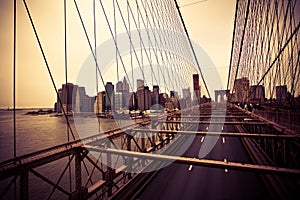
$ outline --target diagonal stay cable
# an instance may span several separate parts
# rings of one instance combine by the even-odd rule
[[[74,0],[75,8],[76,6],[77,13],[80,19],[81,24],[83,28],[87,41],[92,54],[94,60],[100,76],[102,84],[104,87],[106,94],[109,94],[106,87],[105,86],[105,82],[99,67],[97,59],[91,43],[90,39],[89,39],[87,31],[82,18],[78,5],[76,1],[77,0]],[[110,95],[107,95],[108,98],[110,103],[112,104],[112,101]]]
[[[202,72],[194,49],[190,38],[186,27],[181,13],[180,8],[177,2],[177,0],[175,0],[176,7],[178,11],[178,13],[179,15],[184,29],[187,37],[193,54],[199,71],[205,87],[207,93],[209,98],[211,97],[205,80]]]
[[[269,67],[260,80],[257,85],[258,85],[263,81],[266,76],[270,71],[276,62],[284,51],[287,46],[288,46],[289,42],[293,39],[294,35],[296,35],[296,33],[298,33],[300,25],[300,23],[299,21],[297,26],[298,27],[296,27],[291,35],[284,45],[278,53],[277,55]],[[248,99],[252,93],[250,92],[248,96]]]
[[[137,7],[137,11],[139,15],[138,16],[140,15],[141,17],[142,22],[144,25],[146,27],[146,24],[143,16],[142,15],[139,5],[137,1],[138,0],[135,0]],[[150,35],[149,30],[150,29],[146,28],[146,31],[148,38],[150,46],[152,47],[155,45],[153,45],[151,40],[150,39]],[[159,50],[161,57],[163,65],[164,66],[166,67],[166,64],[164,60],[164,56],[162,55],[162,51],[160,48]],[[158,64],[159,67],[161,67],[161,63],[160,65],[159,60],[157,54],[158,53],[154,53],[154,55]],[[171,84],[173,87],[174,89],[174,84],[172,79],[170,77],[168,72],[167,74],[169,78],[169,82],[170,80]],[[149,21],[148,16],[146,15],[147,21]],[[157,42],[155,39],[154,37],[154,41]],[[152,66],[151,63],[150,66]],[[163,72],[162,75],[164,74]],[[145,12],[146,13],[146,9]]]
[[[58,91],[49,65],[45,54],[40,40],[36,29],[32,18],[31,15],[30,11],[26,2],[26,0],[23,0],[23,3],[24,5],[28,16],[34,32],[36,38],[41,52],[47,69],[50,77],[51,79],[52,84],[58,97],[59,103],[62,108],[63,114],[66,120],[67,126],[68,126],[74,140],[75,140],[75,137],[72,129],[70,125],[69,120],[66,113],[62,103],[62,101],[58,94]]]
[[[115,44],[116,50],[119,56],[121,64],[122,64],[123,68],[127,78],[127,80],[130,80],[128,74],[126,70],[125,65],[121,56],[121,54],[118,47],[117,42],[114,37],[112,29],[108,19],[108,17],[102,2],[103,1],[99,0],[99,2],[100,4],[104,15],[109,28],[110,33],[111,33],[114,44]],[[131,85],[129,81],[129,85],[132,91],[134,91],[133,88],[132,83]],[[143,77],[144,77],[143,71],[142,73]],[[86,33],[87,39],[88,37]],[[134,51],[135,53],[135,50]]]
[[[247,1],[247,6],[246,15],[244,23],[242,36],[241,41],[239,53],[238,60],[236,68],[235,76],[234,80],[236,80],[237,79],[239,67],[242,53],[244,41],[244,39],[246,31],[247,24],[248,20],[250,5],[250,0]]]
[[[133,21],[136,27],[138,28],[137,22],[135,18],[131,7],[128,1],[127,3],[129,7],[129,10],[132,16]],[[141,31],[138,29],[137,29],[140,39],[142,45],[144,49],[146,48],[143,39],[142,41]],[[153,67],[151,64],[150,67],[154,75],[155,80],[157,83],[157,80],[154,72]],[[145,52],[147,58],[150,63],[150,59],[149,56],[147,52]],[[127,31],[127,27],[125,23],[124,24],[124,25]],[[164,81],[167,86],[164,76],[163,77]],[[156,55],[155,53],[154,55]],[[120,10],[120,7],[119,8]],[[122,14],[121,15],[122,17]]]
[[[227,90],[229,90],[229,86],[231,71],[233,60],[234,49],[235,41],[235,35],[237,27],[237,20],[238,6],[238,2],[237,0],[235,10],[234,25],[233,31],[232,42],[231,52],[230,57],[230,61],[228,74],[227,85]]]

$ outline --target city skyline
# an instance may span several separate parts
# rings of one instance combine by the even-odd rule
[[[300,199],[300,161],[299,146],[300,130],[300,0],[228,0],[83,0],[28,0],[18,1],[0,0],[0,89],[1,93],[0,104],[0,199],[156,199],[234,199]]]
[[[126,78],[124,78],[123,81],[119,81],[114,84],[111,82],[106,83],[104,91],[100,91],[95,95],[90,96],[86,94],[86,90],[85,86],[73,84],[73,83],[62,84],[62,87],[58,91],[57,100],[54,104],[54,111],[59,113],[71,111],[74,112],[93,112],[98,113],[122,110],[143,110],[141,111],[149,110],[153,105],[159,104],[165,108],[171,109],[180,108],[180,103],[172,100],[174,98],[181,101],[183,107],[191,106],[192,101],[199,101],[199,97],[192,98],[190,88],[183,88],[182,91],[183,96],[179,96],[179,91],[174,90],[169,93],[161,92],[158,85],[153,85],[152,90],[144,84],[144,81],[140,79],[136,79],[137,87],[135,91],[130,91],[128,85]],[[136,105],[131,103],[133,96],[135,96]],[[198,81],[193,84],[199,84]],[[199,86],[197,88],[199,91]]]
[[[181,8],[182,13],[188,30],[192,39],[201,46],[214,61],[223,83],[226,82],[230,52],[234,12],[234,1],[224,2],[211,0],[209,1]],[[55,101],[55,93],[40,53],[27,15],[23,3],[18,1],[17,6],[17,72],[18,81],[16,87],[17,91],[16,102],[16,107],[52,107],[52,102]],[[56,87],[65,82],[63,51],[63,37],[64,33],[63,28],[63,4],[59,1],[31,1],[27,3],[32,12],[32,16],[37,25],[37,30],[41,38],[46,50],[45,52],[55,79]],[[0,100],[0,108],[12,107],[12,52],[13,10],[12,1],[5,0],[0,2],[1,14],[2,20],[0,22],[1,31],[0,38],[1,44],[0,75],[1,81],[0,90],[3,95]],[[88,47],[84,42],[85,38],[73,5],[69,1],[68,5],[68,29],[72,30],[72,34],[68,31],[68,67],[68,82],[75,82],[80,66],[86,58],[90,51]],[[201,66],[206,79],[210,80],[214,76],[215,70],[209,66]],[[99,44],[109,38],[109,35],[105,29],[99,36],[98,41]],[[182,0],[177,2],[181,5],[192,3],[193,1]],[[208,18],[211,20],[196,20],[195,17],[200,18]],[[223,33],[221,37],[216,37],[220,31]],[[215,86],[219,89],[225,86]],[[208,87],[215,89],[213,85]],[[91,29],[90,23],[88,28]],[[86,7],[91,6],[87,4]],[[85,18],[90,16],[86,15]]]

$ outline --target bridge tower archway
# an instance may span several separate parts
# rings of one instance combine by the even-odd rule
[[[229,90],[215,90],[215,102],[227,102],[227,101],[229,98]]]

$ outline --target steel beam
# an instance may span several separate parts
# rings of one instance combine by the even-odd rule
[[[226,121],[222,122],[206,121],[177,121],[171,120],[173,121],[160,121],[157,123],[164,123],[168,124],[173,123],[179,124],[177,123],[184,124],[208,124],[225,125],[267,125],[270,123],[262,122],[248,122],[232,121],[233,122]]]
[[[28,175],[29,177],[28,171],[21,173],[20,178],[20,199],[24,200],[28,200],[29,194],[29,179]]]
[[[195,158],[182,157],[176,156],[162,155],[147,153],[136,152],[123,150],[102,148],[93,146],[86,146],[84,147],[90,150],[90,151],[94,151],[103,153],[107,153],[119,155],[128,156],[145,159],[162,161],[167,162],[172,162],[189,165],[208,167],[237,170],[243,171],[247,171],[252,172],[264,174],[283,175],[287,176],[300,177],[300,170],[298,169],[281,168],[277,167],[258,165],[249,164],[233,162],[226,162],[214,160],[201,159]]]
[[[53,161],[58,160],[64,157],[66,157],[75,153],[76,152],[75,148],[70,148],[72,149],[64,149],[66,150],[61,149],[61,151],[51,152],[50,152],[33,157],[29,157],[24,159],[18,159],[17,157],[15,162],[13,162],[13,161],[4,165],[0,165],[0,180],[2,180],[15,175],[16,174],[22,173],[28,171],[33,168],[49,163]]]
[[[300,133],[295,131],[289,129],[272,121],[266,119],[252,112],[246,111],[248,110],[243,110],[243,109],[233,104],[234,107],[242,111],[250,116],[250,117],[258,119],[263,122],[266,123],[267,123],[273,126],[273,128],[283,133],[283,132],[288,134],[295,135]]]
[[[149,129],[151,130],[145,129],[136,129],[136,131],[141,132],[146,132],[154,134],[156,133],[175,134],[193,135],[210,136],[214,136],[233,137],[238,137],[257,138],[269,138],[288,139],[300,139],[300,135],[284,135],[266,134],[246,133],[225,132],[215,132],[195,131],[183,131],[165,130],[161,130]]]
[[[198,119],[198,118],[202,119],[213,118],[219,118],[234,119],[240,119],[249,118],[249,115],[227,115],[223,116],[219,115],[205,115],[207,116],[199,115],[201,116],[194,115],[188,116],[190,115],[183,115],[185,116],[181,116],[178,118],[183,118],[183,119],[187,118],[190,119],[194,118]]]

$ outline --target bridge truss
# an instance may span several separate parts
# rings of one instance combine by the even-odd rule
[[[145,169],[172,161],[184,164],[252,171],[262,174],[275,174],[281,176],[299,176],[298,136],[280,131],[274,131],[273,125],[262,120],[254,122],[246,122],[242,120],[250,114],[230,106],[227,112],[235,121],[227,121],[223,125],[233,125],[248,133],[204,133],[210,135],[218,135],[222,134],[228,137],[241,137],[252,138],[269,154],[273,154],[273,161],[280,163],[272,167],[267,163],[257,165],[190,158],[163,155],[164,147],[171,143],[180,147],[185,136],[205,134],[197,131],[191,131],[192,127],[211,122],[205,120],[211,118],[211,104],[202,106],[200,115],[198,107],[187,110],[191,116],[182,116],[182,113],[174,113],[168,116],[165,121],[159,121],[152,127],[145,128],[150,122],[146,120],[137,121],[134,125],[92,135],[81,140],[77,140],[77,136],[71,126],[66,110],[62,110],[66,119],[68,141],[60,145],[26,155],[14,152],[15,157],[11,159],[0,163],[0,182],[5,186],[0,195],[0,199],[8,197],[18,197],[24,199],[30,197],[30,185],[32,181],[38,179],[40,184],[45,184],[50,188],[48,194],[41,194],[44,198],[51,199],[62,195],[71,199],[84,199],[89,198],[106,199],[111,197]],[[146,1],[141,0],[129,1],[98,1],[94,1],[93,13],[100,12],[113,41],[115,63],[117,80],[124,76],[128,81],[132,91],[134,89],[135,75],[133,69],[134,65],[142,75],[146,85],[162,85],[172,90],[180,90],[186,78],[191,84],[191,72],[201,73],[200,67],[192,47],[177,4],[170,0]],[[260,3],[240,0],[237,4],[237,16],[245,16],[240,19],[236,16],[230,74],[235,76],[229,79],[228,88],[233,90],[235,78],[250,74],[254,76],[249,78],[253,84],[265,83],[270,98],[274,93],[275,84],[287,84],[290,92],[294,95],[300,90],[296,83],[299,77],[299,52],[297,36],[299,27],[299,20],[293,17],[296,10],[296,1]],[[73,4],[90,49],[97,79],[103,87],[108,80],[104,78],[101,62],[98,58],[97,43],[97,36],[100,31],[96,27],[96,19],[94,14],[93,34],[88,33],[79,2],[74,0]],[[23,0],[23,3],[55,90],[58,93],[44,49],[29,3]],[[129,49],[129,58],[122,57],[122,45],[117,30],[125,32],[127,45]],[[40,171],[44,167],[57,167],[58,163],[62,163],[63,167],[58,167],[58,177],[50,177]],[[255,12],[269,16],[268,11],[270,7],[273,12],[273,17],[261,18],[260,24],[254,20]],[[286,145],[293,150],[296,156],[288,155],[285,149]],[[65,45],[65,53],[66,82],[67,84],[67,49]],[[243,65],[255,65],[256,72],[250,71],[251,67],[238,67]],[[255,28],[256,32],[250,30],[256,25],[263,25],[263,30]],[[137,46],[133,38],[132,30],[136,30]],[[260,70],[262,63],[269,63],[269,67]],[[270,26],[273,19],[277,24],[277,29]],[[248,54],[254,55],[257,60],[249,60]],[[254,49],[251,40],[246,40],[247,35],[255,41]],[[199,84],[206,86],[205,82],[202,76]],[[160,150],[161,154],[150,154],[155,150]],[[64,13],[66,18],[66,1],[64,1]],[[144,66],[150,71],[147,78]],[[10,195],[14,184],[15,194]],[[105,160],[107,164],[99,163],[99,160]],[[276,145],[282,150],[275,152]],[[65,33],[65,44],[69,41]],[[161,44],[168,49],[161,49]],[[290,67],[283,67],[287,62]],[[159,163],[151,162],[158,159]],[[67,32],[65,19],[65,32]],[[275,74],[275,79],[270,78]],[[111,8],[109,13],[107,6]],[[296,46],[298,51],[293,50]],[[207,88],[205,92],[209,95]]]

